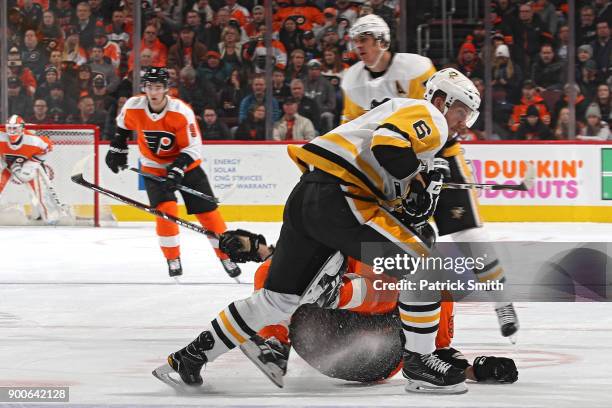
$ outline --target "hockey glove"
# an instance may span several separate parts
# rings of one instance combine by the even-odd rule
[[[427,220],[435,211],[441,190],[444,178],[450,173],[447,161],[437,157],[434,161],[433,168],[422,178],[425,180],[426,186],[418,179],[413,179],[410,186],[410,191],[407,198],[403,204],[404,209],[413,224],[418,224]]]
[[[166,178],[163,183],[163,188],[167,191],[172,192],[176,191],[178,187],[181,183],[183,179],[185,174],[184,169],[188,167],[192,162],[193,164],[193,159],[188,155],[184,153],[181,153],[174,162],[167,167],[167,173]]]
[[[105,158],[105,162],[111,171],[116,174],[121,170],[127,169],[127,159],[129,150],[125,139],[116,138],[111,142],[109,150]]]
[[[485,381],[495,381],[501,383],[513,383],[517,381],[518,377],[518,371],[514,362],[512,359],[502,357],[484,356],[480,356],[475,358],[473,366],[475,376],[478,382]]]
[[[245,230],[238,229],[236,230],[229,230],[219,235],[219,249],[228,255],[232,261],[237,263],[254,262],[260,262],[264,261],[258,252],[260,244],[266,245],[266,241],[264,236],[259,234],[255,234]]]

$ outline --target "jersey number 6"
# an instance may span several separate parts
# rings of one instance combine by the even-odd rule
[[[430,135],[432,132],[432,130],[427,124],[424,120],[419,120],[413,124],[413,127],[416,133],[416,136],[420,139]]]

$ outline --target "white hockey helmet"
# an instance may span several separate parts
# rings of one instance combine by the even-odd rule
[[[444,114],[446,114],[447,110],[455,101],[459,101],[466,105],[471,111],[466,121],[466,125],[470,127],[475,123],[479,115],[478,109],[481,102],[481,98],[479,92],[471,80],[454,68],[447,68],[437,72],[430,77],[426,84],[426,90],[424,98],[431,103],[434,95],[438,90],[444,92],[446,95]]]
[[[359,18],[352,26],[349,31],[349,37],[353,39],[361,35],[365,35],[370,34],[376,39],[384,42],[389,45],[391,41],[390,29],[384,19],[377,15],[373,14],[369,14]]]
[[[18,115],[12,115],[8,120],[6,124],[6,133],[8,134],[10,143],[15,144],[19,143],[24,133],[25,127],[25,121]]]

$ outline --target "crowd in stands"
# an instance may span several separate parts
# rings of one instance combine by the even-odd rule
[[[110,140],[115,132],[115,116],[132,93],[132,75],[135,58],[139,58],[141,69],[148,66],[168,66],[170,75],[170,94],[186,101],[196,111],[204,140],[309,140],[332,129],[339,123],[343,105],[340,87],[344,71],[359,59],[352,51],[348,34],[351,26],[359,16],[371,13],[379,14],[395,32],[398,22],[400,0],[273,0],[272,83],[265,82],[266,47],[264,42],[265,24],[263,1],[242,0],[8,0],[8,86],[9,114],[21,114],[28,123],[93,124],[100,127],[103,139]],[[465,130],[465,138],[524,139],[567,139],[569,122],[567,72],[569,33],[566,1],[554,0],[520,1],[498,0],[492,3],[489,15],[493,28],[493,61],[484,61],[483,48],[485,35],[484,24],[478,24],[459,49],[456,61],[450,64],[468,75],[484,93],[484,71],[489,68],[492,74],[494,133],[484,136],[484,114],[472,130]],[[576,111],[577,129],[582,137],[609,138],[612,49],[610,38],[611,0],[578,1],[576,31]],[[142,4],[141,55],[133,54],[134,23],[132,15],[133,1]],[[266,86],[272,86],[273,134],[265,137]]]

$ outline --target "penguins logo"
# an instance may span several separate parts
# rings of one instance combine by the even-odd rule
[[[175,135],[169,132],[161,131],[143,131],[148,146],[150,150],[156,154],[161,154],[169,152],[173,148],[175,144]]]

